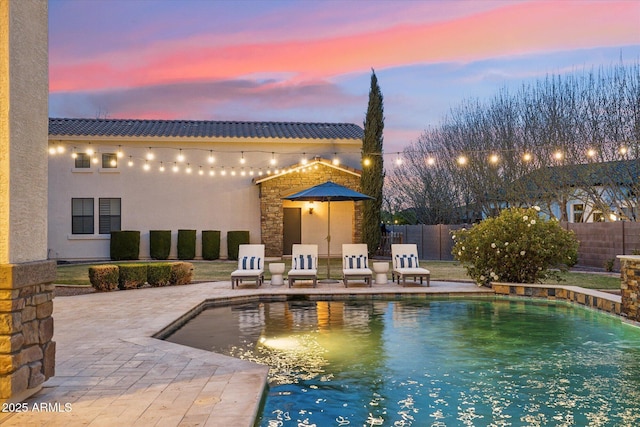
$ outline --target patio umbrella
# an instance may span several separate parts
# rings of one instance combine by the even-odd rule
[[[328,207],[327,211],[328,219],[327,242],[328,247],[327,254],[327,279],[330,279],[330,243],[331,239],[330,214],[330,208],[331,202],[342,201],[360,201],[374,198],[367,195],[357,192],[346,187],[335,183],[331,181],[326,182],[307,189],[283,198],[284,199],[294,201],[309,201],[328,202]]]

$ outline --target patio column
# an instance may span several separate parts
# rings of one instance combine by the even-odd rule
[[[621,262],[621,314],[630,320],[640,323],[640,256],[636,255],[618,255]]]
[[[54,375],[55,345],[53,341],[53,281],[55,277],[55,263],[47,260],[48,77],[48,27],[47,4],[46,0],[0,0],[0,402],[18,402],[39,390],[46,379]]]

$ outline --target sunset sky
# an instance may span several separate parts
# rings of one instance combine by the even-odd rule
[[[515,88],[535,78],[627,62],[640,60],[640,0],[606,1],[573,0],[543,1],[293,0],[49,0],[50,117],[86,117],[262,121],[351,122],[362,126],[367,106],[371,69],[375,69],[384,96],[385,118],[384,148],[387,153],[396,152],[417,139],[424,129],[437,124],[462,99],[488,99],[502,87]]]

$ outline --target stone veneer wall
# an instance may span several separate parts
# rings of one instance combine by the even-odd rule
[[[312,169],[305,172],[291,172],[260,183],[261,233],[262,242],[265,246],[265,255],[270,257],[283,255],[283,204],[282,197],[325,182],[329,180],[360,192],[360,177],[325,164],[319,162],[318,169]],[[362,202],[355,202],[354,210],[352,242],[357,243],[361,242],[362,214]]]
[[[55,262],[50,261],[8,265],[0,265],[0,401],[19,401],[39,390],[44,382],[55,374],[55,343],[52,339],[54,330],[53,311],[54,286],[52,282],[56,274]]]
[[[621,275],[622,279],[621,290],[622,303],[621,314],[631,320],[640,322],[640,256],[618,256],[621,262]]]

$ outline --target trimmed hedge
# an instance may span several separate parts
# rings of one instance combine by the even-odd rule
[[[140,231],[112,231],[110,241],[110,255],[111,259],[116,261],[123,260],[139,260]]]
[[[249,231],[227,231],[228,260],[238,260],[239,244],[249,244],[250,240]]]
[[[220,258],[220,244],[221,232],[218,230],[207,230],[202,232],[202,255],[203,259],[208,260],[215,260]]]
[[[193,275],[193,264],[186,262],[176,262],[171,264],[171,274],[170,285],[183,285],[188,284],[192,281]]]
[[[196,246],[196,230],[178,230],[177,251],[178,255],[178,259],[183,260],[191,260],[195,258]]]
[[[150,286],[155,287],[166,286],[171,283],[171,279],[172,263],[150,263],[147,267],[147,281]]]
[[[137,263],[131,264],[123,264],[119,265],[119,283],[118,287],[121,289],[132,289],[141,287],[147,282],[147,264]]]
[[[117,265],[97,265],[89,268],[89,279],[93,288],[99,291],[111,291],[118,288],[119,274],[119,269]]]
[[[150,258],[158,260],[164,260],[168,259],[170,253],[171,245],[171,230],[152,230],[149,232],[150,246]]]

